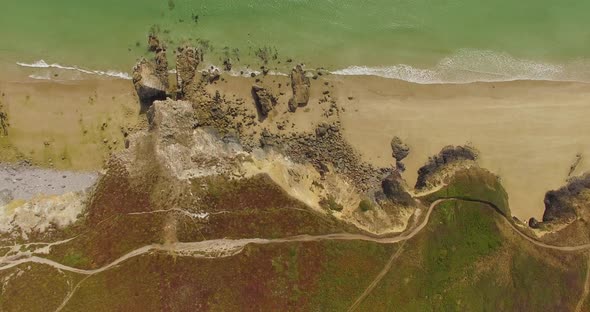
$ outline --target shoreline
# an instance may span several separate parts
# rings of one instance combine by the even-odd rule
[[[500,176],[509,195],[512,214],[525,222],[530,217],[541,218],[544,209],[543,198],[546,191],[560,187],[565,181],[570,166],[575,160],[576,154],[582,154],[582,160],[574,174],[590,169],[590,164],[583,158],[590,154],[590,148],[584,144],[590,129],[583,118],[590,113],[585,101],[590,95],[590,83],[540,81],[482,82],[463,84],[418,84],[392,79],[369,76],[346,76],[328,75],[312,81],[312,93],[307,112],[302,111],[290,116],[298,130],[310,130],[321,121],[321,104],[317,101],[322,97],[323,81],[332,84],[332,96],[345,111],[341,113],[344,136],[362,155],[365,160],[378,166],[393,166],[389,143],[394,134],[401,137],[411,146],[411,152],[405,162],[407,167],[404,176],[411,186],[416,181],[417,169],[444,146],[470,143],[481,152],[480,164]],[[55,169],[98,170],[111,152],[124,148],[122,128],[142,127],[139,107],[131,81],[116,79],[103,79],[57,82],[24,78],[22,82],[7,82],[7,75],[0,78],[0,90],[10,97],[2,101],[9,106],[13,127],[17,128],[15,140],[18,149],[35,151],[32,157],[43,158],[47,148],[40,133],[55,137],[57,144],[50,142],[50,148],[60,150],[59,140],[77,148],[70,152],[69,161],[60,161],[55,153],[49,153]],[[254,105],[250,95],[250,86],[255,83],[253,78],[224,76],[224,82],[211,87],[221,89],[226,94],[245,99],[247,105]],[[42,126],[38,115],[44,111],[55,119],[52,124],[57,129]],[[82,110],[88,128],[93,128],[90,136],[81,134],[82,126],[77,125]],[[288,76],[266,76],[265,80],[288,82]],[[101,130],[101,120],[111,119],[106,130]],[[0,161],[10,161],[6,154],[0,154]],[[35,162],[42,166],[49,166],[49,162]],[[282,118],[278,115],[268,119],[270,123],[273,119]],[[287,100],[280,98],[281,106]],[[27,108],[17,112],[17,107]]]

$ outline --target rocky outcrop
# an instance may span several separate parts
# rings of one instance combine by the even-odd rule
[[[136,91],[143,106],[150,106],[154,101],[166,99],[166,86],[158,76],[153,64],[142,58],[135,66],[133,69],[133,75],[132,80]]]
[[[421,189],[427,186],[430,178],[436,174],[447,165],[464,161],[474,161],[477,159],[478,155],[476,150],[468,146],[445,146],[438,155],[429,158],[428,162],[418,170],[418,176],[415,188],[417,189]]]
[[[174,138],[177,134],[194,129],[198,124],[192,104],[186,101],[179,101],[167,100],[165,101],[156,101],[150,108],[147,113],[147,116],[150,127],[150,131],[158,131],[160,138]]]
[[[305,75],[305,71],[303,69],[301,65],[297,65],[291,72],[291,83],[293,92],[293,96],[289,101],[289,111],[295,111],[297,107],[302,107],[306,106],[309,100],[311,83],[309,78]]]
[[[402,141],[399,137],[395,136],[391,141],[392,156],[398,161],[401,161],[406,158],[409,154],[410,150],[409,146]]]
[[[155,71],[156,75],[165,87],[167,89],[169,85],[168,61],[167,59],[166,50],[161,50],[157,51],[155,58]]]
[[[270,92],[266,89],[255,84],[252,88],[252,93],[256,106],[257,110],[261,117],[266,117],[273,108],[277,103],[276,97]]]
[[[543,216],[543,222],[549,222],[553,221],[568,222],[575,220],[576,218],[584,215],[587,211],[586,207],[590,204],[590,172],[582,176],[570,179],[566,185],[559,189],[547,192],[544,199],[545,209]]]
[[[201,51],[199,49],[192,47],[187,46],[183,47],[179,47],[177,52],[176,65],[176,75],[179,89],[183,92],[188,85],[192,83],[196,76],[198,67],[201,61],[202,55]]]
[[[339,122],[331,124],[323,123],[318,125],[313,133],[293,133],[289,135],[275,136],[275,141],[280,145],[283,152],[296,162],[303,163],[310,163],[320,172],[326,172],[328,167],[325,165],[330,164],[334,171],[347,177],[359,190],[366,191],[375,186],[380,184],[383,177],[392,170],[388,168],[377,168],[363,161],[358,153],[343,137]]]
[[[405,186],[405,182],[398,171],[396,171],[389,174],[381,183],[383,192],[386,198],[397,204],[408,206],[413,205],[414,201],[411,195],[407,192],[407,188]]]

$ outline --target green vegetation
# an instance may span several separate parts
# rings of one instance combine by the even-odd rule
[[[75,267],[85,267],[89,265],[90,264],[90,260],[81,252],[73,249],[70,249],[65,255],[62,260],[61,263],[68,266]]]
[[[335,200],[334,196],[330,195],[326,196],[328,197],[322,199],[319,203],[323,208],[328,209],[334,211],[342,211],[344,207]]]
[[[508,201],[508,196],[500,182],[499,178],[485,169],[477,168],[470,168],[455,173],[448,184],[440,190],[432,194],[428,195],[425,199],[430,202],[434,201],[441,198],[459,198],[482,201],[491,203],[497,207],[503,214],[509,218],[511,217]]]
[[[373,205],[370,200],[366,199],[363,199],[359,204],[358,208],[363,212],[365,212],[371,210],[373,207]]]
[[[363,303],[358,310],[385,311],[546,311],[566,310],[574,305],[583,286],[583,258],[579,255],[563,255],[533,248],[528,242],[507,240],[500,230],[502,224],[497,213],[478,203],[458,202],[448,202],[442,204],[434,211],[427,229],[407,244],[407,248],[394,265],[394,269],[388,274]]]
[[[48,266],[34,263],[19,266],[12,270],[0,272],[0,278],[3,282],[3,286],[0,289],[0,311],[12,312],[13,311],[25,311],[29,312],[38,311],[53,311],[59,306],[69,291],[68,281],[73,282],[77,277],[67,272],[61,272]]]

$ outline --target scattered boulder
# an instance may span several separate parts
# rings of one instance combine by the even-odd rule
[[[540,224],[538,220],[535,220],[537,219],[533,217],[529,219],[528,223],[529,227],[536,229],[538,229],[540,226]]]
[[[408,156],[410,150],[409,146],[402,141],[399,137],[395,136],[391,141],[392,156],[399,162],[401,161]]]
[[[184,91],[187,86],[192,83],[195,77],[199,65],[201,60],[201,53],[199,49],[192,47],[187,46],[183,47],[179,47],[177,51],[176,66],[176,74],[178,86],[181,91]]]
[[[218,69],[213,69],[206,71],[202,72],[202,80],[210,84],[214,83],[215,82],[220,79],[221,75]]]
[[[266,117],[273,108],[277,103],[276,97],[266,89],[262,87],[257,85],[253,85],[252,90],[252,94],[258,111],[262,117]]]
[[[316,134],[317,137],[321,137],[325,136],[330,128],[329,124],[323,123],[317,126],[315,130]]]
[[[157,100],[162,100],[166,99],[166,87],[157,75],[153,64],[142,58],[135,66],[133,69],[133,75],[132,80],[136,91],[142,104],[143,105],[148,106]]]
[[[305,75],[305,71],[303,69],[301,65],[297,65],[291,72],[291,83],[293,92],[292,103],[290,106],[298,107],[302,107],[306,106],[309,100],[311,83],[309,78]]]
[[[231,71],[232,67],[232,63],[230,58],[225,58],[223,62],[223,67],[225,71]]]

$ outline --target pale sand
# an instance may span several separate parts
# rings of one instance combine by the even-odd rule
[[[574,83],[530,82],[483,83],[463,85],[420,85],[373,77],[331,77],[337,81],[337,89],[341,91],[338,102],[348,109],[343,116],[346,138],[372,162],[383,165],[391,164],[389,141],[395,134],[405,139],[412,149],[410,156],[404,161],[407,167],[405,177],[411,185],[415,182],[418,168],[432,155],[438,152],[444,145],[472,143],[481,153],[480,164],[499,175],[509,195],[511,209],[514,215],[523,220],[533,217],[540,219],[544,209],[543,200],[546,190],[557,188],[563,184],[577,153],[582,153],[583,159],[575,173],[590,169],[590,162],[585,158],[590,156],[590,85]],[[347,96],[353,96],[355,100],[349,101]]]
[[[124,147],[123,131],[139,124],[144,118],[140,116],[135,93],[129,81],[119,80],[49,81],[29,79],[25,76],[12,75],[0,77],[0,102],[7,111],[10,125],[8,138],[0,135],[0,161],[19,161],[25,159],[32,160],[34,164],[47,167],[54,167],[58,169],[93,170],[101,168],[109,153]]]
[[[417,169],[432,155],[436,154],[445,145],[471,143],[481,151],[481,165],[500,175],[510,197],[510,203],[513,214],[523,220],[533,216],[540,219],[543,212],[543,198],[546,191],[562,186],[577,153],[582,153],[584,158],[578,167],[576,173],[590,169],[590,163],[585,157],[590,157],[590,124],[586,119],[590,114],[590,85],[577,83],[533,82],[482,83],[462,85],[420,85],[375,77],[356,77],[330,76],[312,81],[312,97],[307,109],[299,109],[296,114],[285,113],[290,90],[286,85],[287,77],[274,76],[265,78],[264,83],[275,86],[281,81],[284,94],[276,111],[261,125],[273,129],[275,121],[287,118],[296,124],[295,130],[311,130],[323,119],[320,112],[330,104],[317,104],[323,90],[330,90],[336,96],[338,104],[346,109],[341,115],[346,138],[372,163],[383,166],[393,164],[389,143],[394,134],[401,137],[413,148],[411,154],[404,162],[407,167],[405,176],[411,186],[415,183]],[[53,137],[57,151],[65,145],[74,151],[69,162],[56,161],[56,167],[71,169],[98,169],[110,151],[102,142],[105,138],[110,142],[118,140],[112,150],[121,148],[123,139],[118,128],[127,124],[137,125],[142,118],[129,80],[100,80],[71,83],[37,82],[39,81],[11,82],[0,78],[0,90],[7,94],[11,120],[16,134],[11,141],[23,152],[33,151],[38,159],[45,149],[42,143],[45,137]],[[246,105],[254,106],[249,93],[254,78],[226,78],[228,82],[220,82],[210,89],[220,88],[230,98],[232,93],[248,100]],[[93,130],[90,136],[82,134],[82,127],[78,123],[80,114],[86,127]],[[110,118],[109,128],[105,131],[99,130],[101,122]],[[98,94],[93,104],[89,104],[89,97]],[[325,80],[335,85],[334,89],[324,85]]]

